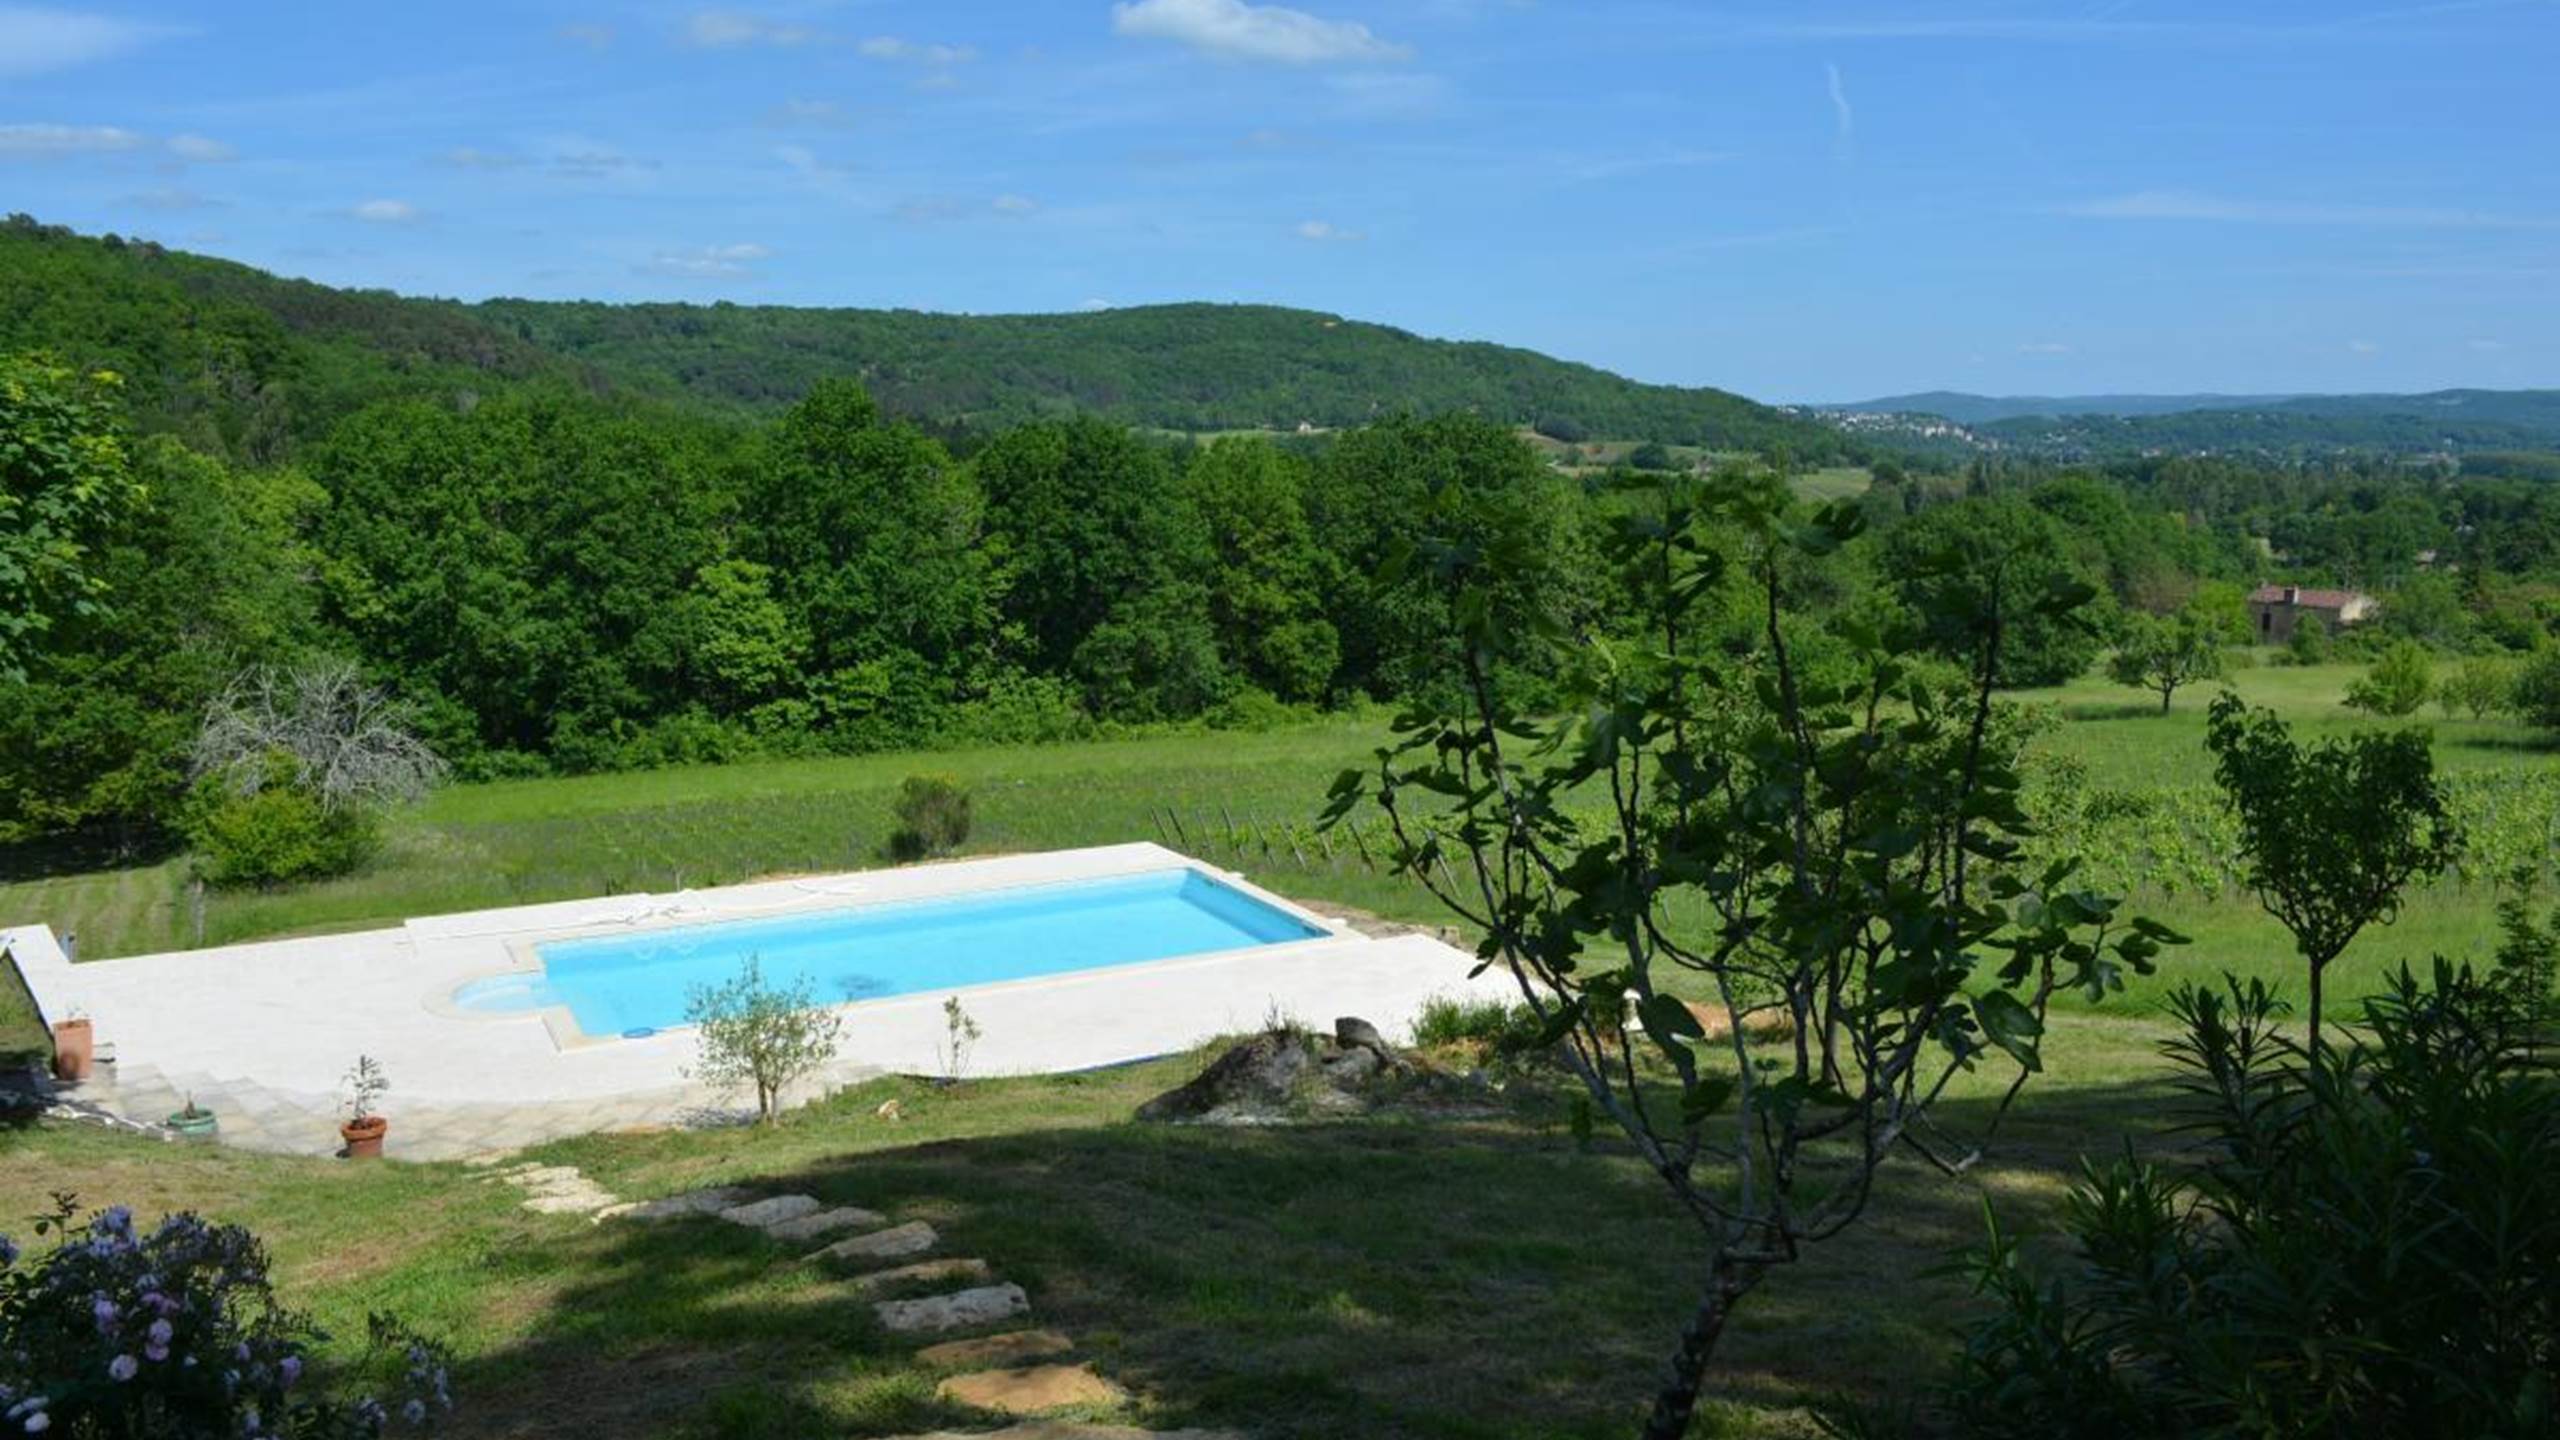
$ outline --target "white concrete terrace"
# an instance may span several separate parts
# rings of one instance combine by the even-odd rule
[[[449,999],[464,982],[523,968],[535,942],[1119,876],[1180,867],[1199,869],[1326,932],[1310,940],[845,1004],[843,1052],[828,1087],[884,1072],[936,1074],[945,1033],[944,1000],[955,993],[983,1031],[969,1066],[973,1075],[1056,1074],[1179,1052],[1217,1035],[1253,1030],[1277,1014],[1319,1025],[1356,1014],[1401,1039],[1428,998],[1462,994],[1512,998],[1501,976],[1468,977],[1474,958],[1425,935],[1376,939],[1160,845],[1141,843],[766,882],[664,896],[631,895],[413,919],[396,928],[72,964],[45,924],[11,926],[0,936],[46,1023],[84,1013],[116,1056],[114,1108],[134,1119],[158,1120],[184,1091],[234,1098],[237,1113],[222,1116],[226,1137],[255,1144],[266,1130],[298,1126],[314,1134],[276,1134],[277,1148],[307,1149],[327,1139],[318,1123],[357,1054],[372,1055],[392,1081],[383,1105],[403,1130],[454,1153],[621,1123],[665,1122],[716,1102],[685,1076],[696,1049],[691,1029],[564,1046],[543,1013],[458,1012]]]

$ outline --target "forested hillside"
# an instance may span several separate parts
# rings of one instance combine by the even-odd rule
[[[1035,418],[1087,413],[1138,427],[1192,432],[1349,426],[1388,414],[1465,411],[1558,434],[1742,450],[1784,449],[1814,463],[1856,454],[1856,443],[1827,426],[1720,391],[1647,385],[1511,347],[1438,341],[1312,312],[1257,306],[1175,305],[1071,315],[967,316],[843,309],[500,301],[477,305],[333,289],[144,243],[84,237],[19,216],[0,225],[0,351],[47,351],[72,364],[119,370],[143,425],[245,458],[276,459],[365,402],[397,395],[447,397],[536,382],[739,415],[777,413],[827,377],[859,377],[887,412],[950,436],[984,432]]]
[[[1065,315],[961,316],[917,312],[734,306],[558,304],[501,300],[474,308],[528,339],[627,378],[663,383],[687,393],[766,409],[791,401],[819,376],[857,374],[892,414],[1003,423],[1075,409],[1135,425],[1190,431],[1348,426],[1400,411],[1468,410],[1514,424],[1541,424],[1566,433],[1742,450],[1787,446],[1814,460],[1845,452],[1842,439],[1812,424],[1721,391],[1646,385],[1509,346],[1429,340],[1383,326],[1271,306],[1182,304]]]

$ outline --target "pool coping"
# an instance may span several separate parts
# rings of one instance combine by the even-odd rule
[[[229,1096],[252,1112],[284,1102],[324,1113],[354,1057],[371,1054],[393,1075],[401,1115],[449,1117],[457,1130],[486,1133],[481,1117],[499,1113],[594,1128],[700,1098],[695,1035],[687,1030],[559,1047],[538,1011],[456,1016],[447,1003],[456,986],[523,964],[507,943],[831,909],[877,901],[995,893],[1051,882],[1192,869],[1319,932],[1297,940],[843,1002],[848,1041],[821,1089],[880,1073],[937,1074],[946,1065],[943,1002],[956,993],[989,1037],[970,1059],[973,1075],[1055,1075],[1183,1051],[1217,1035],[1249,1032],[1281,1016],[1300,1021],[1358,1014],[1394,1038],[1434,998],[1506,993],[1473,956],[1420,933],[1373,936],[1221,867],[1147,841],[834,875],[779,877],[675,896],[606,896],[424,916],[384,927],[74,963],[41,921],[0,928],[0,941],[47,1021],[77,1012],[92,1016],[101,1048],[115,1047],[129,1082],[161,1075],[175,1091]],[[137,1085],[135,1103],[158,1104],[149,1085]]]
[[[712,917],[669,910],[634,922],[602,918],[573,925],[512,934],[503,941],[508,963],[454,980],[440,979],[420,997],[421,1007],[439,1018],[477,1025],[540,1021],[555,1050],[564,1056],[600,1050],[642,1039],[692,1034],[699,1027],[689,1024],[650,1027],[645,1035],[598,1035],[584,1030],[567,1004],[514,1011],[475,1010],[456,1003],[453,997],[466,987],[505,977],[545,972],[537,947],[558,941],[615,937],[897,905],[922,905],[1036,889],[1064,888],[1172,872],[1194,873],[1239,892],[1318,932],[1295,941],[1278,941],[987,982],[847,1001],[822,1008],[850,1019],[853,1011],[872,1016],[913,1003],[943,1004],[945,999],[1089,982],[1098,976],[1133,977],[1259,955],[1279,960],[1363,936],[1346,921],[1318,913],[1259,886],[1240,873],[1179,856],[1172,863],[1156,862],[1099,875],[1024,880],[909,896],[865,899],[840,891],[811,891],[806,901],[759,908],[752,914]]]

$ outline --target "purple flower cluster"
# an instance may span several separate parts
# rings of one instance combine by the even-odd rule
[[[416,1426],[452,1409],[444,1352],[381,1316],[373,1322],[374,1349],[406,1354],[408,1385],[397,1402],[328,1400],[302,1388],[309,1350],[327,1338],[305,1317],[278,1304],[268,1280],[268,1256],[252,1233],[187,1214],[172,1215],[144,1232],[126,1207],[111,1207],[77,1225],[69,1201],[37,1230],[58,1240],[52,1252],[31,1260],[0,1236],[0,1437],[54,1430],[113,1437],[164,1433],[173,1420],[184,1433],[278,1440],[357,1440],[381,1435],[394,1414]]]

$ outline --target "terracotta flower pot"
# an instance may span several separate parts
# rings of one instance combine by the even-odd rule
[[[346,1157],[352,1159],[380,1158],[383,1152],[384,1140],[387,1130],[387,1119],[377,1115],[341,1124],[341,1131]]]
[[[93,1026],[91,1020],[82,1016],[57,1022],[52,1027],[54,1043],[54,1074],[61,1080],[75,1083],[87,1078],[92,1069],[94,1054]]]

